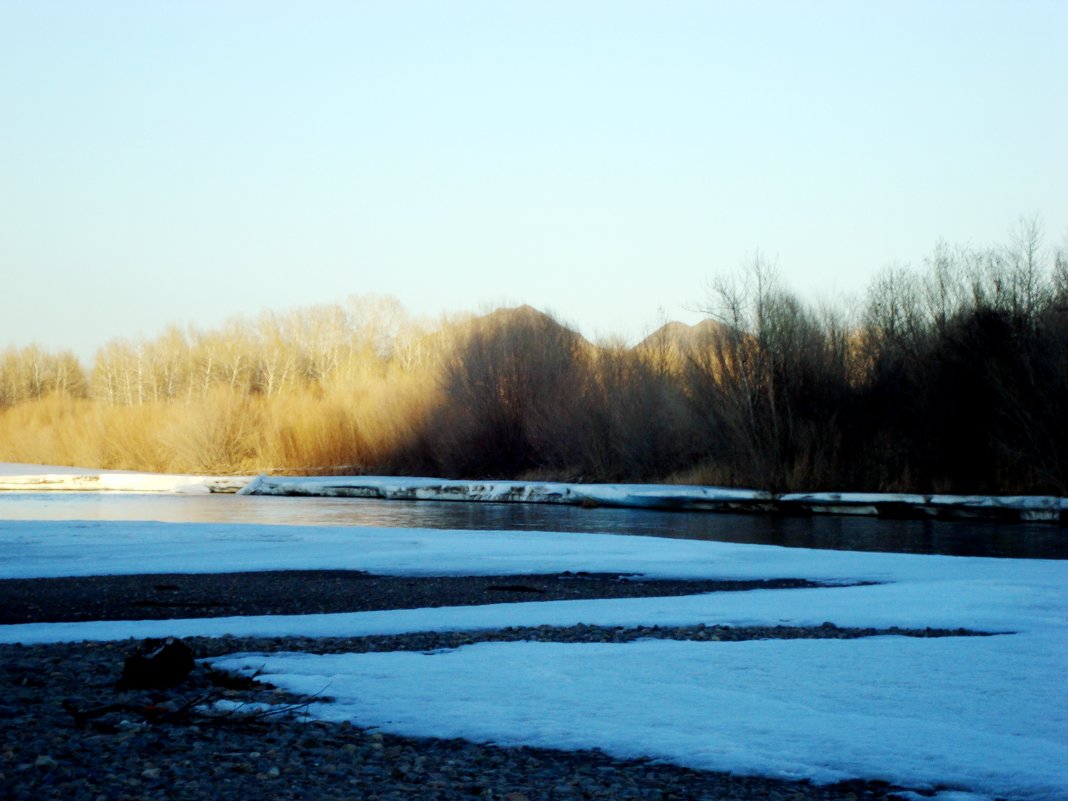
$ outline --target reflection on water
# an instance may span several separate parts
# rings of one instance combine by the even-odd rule
[[[142,495],[79,493],[1,493],[0,520],[147,520],[169,522],[203,522],[293,525],[368,526],[490,530],[561,531],[639,535],[813,548],[1063,559],[1068,558],[1068,532],[1055,526],[952,521],[892,521],[853,517],[794,517],[600,508],[596,509],[538,504],[478,503],[221,495]]]

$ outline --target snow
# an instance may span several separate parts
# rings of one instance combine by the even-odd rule
[[[23,476],[47,474],[93,474],[125,472],[125,471],[104,470],[69,466],[62,466],[44,465],[32,463],[20,463],[0,462],[0,476]]]
[[[713,542],[575,533],[66,521],[0,521],[0,578],[162,572],[329,568],[413,576],[580,571],[626,573],[642,578],[805,578],[832,584],[824,588],[715,593],[669,598],[567,601],[319,615],[0,626],[0,641],[25,643],[155,636],[288,635],[337,636],[570,624],[686,626],[695,624],[970,628],[999,634],[985,637],[774,640],[739,642],[692,642],[650,639],[625,644],[485,643],[435,653],[310,654],[237,654],[212,660],[218,667],[264,672],[273,685],[335,699],[312,706],[312,715],[405,734],[563,748],[597,748],[622,757],[648,757],[697,768],[826,781],[852,777],[889,780],[922,794],[943,786],[940,801],[1003,798],[1040,801],[1068,798],[1068,561],[1000,559],[810,550]]]
[[[676,485],[578,484],[514,481],[466,481],[431,478],[358,476],[326,477],[270,477],[262,475],[252,480],[240,492],[244,494],[380,498],[390,500],[475,501],[580,504],[641,508],[738,511],[777,511],[854,515],[905,514],[918,517],[1009,517],[1032,522],[1057,522],[1068,509],[1068,499],[1051,496],[967,496],[865,493],[793,493],[777,495],[761,491],[718,487]]]
[[[166,475],[127,473],[65,473],[27,476],[0,476],[0,491],[31,492],[53,491],[84,492],[169,493],[186,494],[191,493],[234,492],[244,485],[247,479],[239,478],[223,478],[188,475]]]
[[[880,778],[907,786],[943,784],[970,787],[1013,797],[1056,798],[1068,783],[1067,709],[1050,709],[1049,700],[1026,690],[1051,667],[1015,654],[995,638],[926,640],[884,637],[861,640],[810,640],[709,643],[647,640],[626,644],[485,643],[437,653],[394,652],[353,655],[243,655],[213,660],[214,666],[248,673],[264,669],[263,679],[297,692],[328,695],[336,701],[313,706],[312,714],[330,720],[354,719],[402,734],[453,737],[511,745],[602,749],[620,757],[652,757],[697,768],[831,782],[859,775]],[[982,693],[1010,675],[1023,686],[1018,692]]]
[[[13,463],[0,463],[0,491],[25,492],[65,491],[72,492],[180,493],[235,492],[249,483],[250,477],[227,477],[147,473]]]
[[[474,501],[578,504],[587,503],[610,506],[665,508],[728,508],[735,504],[748,505],[769,500],[771,495],[760,491],[714,487],[645,484],[573,484],[558,482],[500,481],[468,481],[413,477],[344,476],[340,477],[270,477],[262,475],[254,479],[241,490],[241,494],[330,496],[335,497],[368,497],[396,500]]]
[[[849,515],[1012,519],[1030,522],[1057,522],[1068,517],[1068,498],[1049,496],[973,496],[819,492],[776,495],[756,490],[688,485],[627,484],[573,484],[558,482],[502,481],[466,481],[419,477],[332,476],[328,477],[273,477],[168,475],[17,464],[0,464],[0,491],[33,492],[45,491],[175,493],[235,492],[246,495],[289,495],[444,501],[537,503],[702,511],[750,511]]]
[[[509,626],[574,625],[628,626],[649,625],[672,627],[696,625],[769,626],[784,625],[817,627],[828,621],[840,626],[966,628],[995,632],[1027,632],[1029,625],[1041,634],[1041,625],[1056,627],[1060,621],[1053,587],[1018,590],[1000,604],[988,604],[990,589],[960,587],[961,593],[945,599],[946,587],[935,584],[926,589],[918,585],[794,590],[761,590],[676,597],[511,603],[351,613],[208,618],[162,621],[104,621],[80,623],[30,624],[0,626],[0,641],[25,643],[177,636],[307,636],[332,637],[399,634],[424,631],[457,631],[490,630]],[[1040,605],[1029,622],[1021,618],[1020,607]]]
[[[1063,575],[1059,561],[893,554],[814,550],[651,537],[563,532],[454,530],[388,527],[274,526],[224,523],[180,524],[163,522],[0,520],[0,578],[163,572],[208,572],[285,569],[349,569],[396,575],[494,575],[503,573],[586,571],[639,574],[657,578],[802,578],[820,581],[948,581],[959,575],[969,582],[981,577],[1009,581],[1022,573]]]

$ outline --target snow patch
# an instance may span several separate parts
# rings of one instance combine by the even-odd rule
[[[310,715],[327,720],[347,720],[410,736],[456,737],[505,745],[576,749],[599,748],[617,757],[661,759],[690,767],[829,783],[857,777],[880,779],[907,787],[932,784],[966,787],[988,794],[1023,799],[1060,799],[1068,785],[1068,710],[1050,708],[1050,699],[1032,691],[1049,669],[1025,643],[1006,644],[1005,638],[949,638],[934,640],[884,637],[859,640],[807,640],[718,643],[647,640],[626,644],[484,643],[432,654],[397,652],[358,654],[245,654],[211,660],[215,668],[262,673],[264,679],[291,692],[314,695],[328,685],[333,702],[312,705]],[[1015,687],[1005,687],[1004,677],[1014,676]]]

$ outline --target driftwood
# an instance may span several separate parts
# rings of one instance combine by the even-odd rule
[[[76,726],[81,728],[90,723],[102,730],[115,730],[114,724],[100,720],[110,715],[121,714],[139,723],[154,725],[249,725],[274,717],[305,711],[315,700],[324,700],[318,696],[302,702],[265,706],[252,702],[233,702],[225,708],[220,708],[219,704],[232,698],[235,690],[251,691],[257,688],[256,675],[245,676],[209,669],[205,677],[211,688],[193,695],[184,692],[181,698],[167,699],[157,692],[151,694],[151,700],[146,702],[118,702],[83,708],[69,700],[64,700],[61,707],[73,717]]]
[[[137,652],[126,658],[122,675],[118,684],[119,688],[140,689],[157,689],[173,687],[185,681],[195,666],[193,651],[185,642],[176,638],[168,638],[164,640],[145,640]]]
[[[116,703],[82,709],[69,700],[64,700],[61,705],[72,717],[76,726],[82,728],[87,724],[114,713],[122,713],[133,717],[144,723],[154,725],[248,725],[270,718],[306,710],[312,701],[274,706],[267,708],[251,704],[237,704],[228,709],[219,710],[214,705],[222,699],[221,692],[203,694],[180,704],[163,703],[153,704]]]
[[[120,690],[152,690],[175,689],[175,697],[169,698],[159,692],[150,693],[151,700],[136,702],[124,701],[83,708],[70,699],[62,701],[62,708],[71,715],[78,728],[91,724],[101,730],[115,730],[116,724],[101,719],[114,714],[121,714],[139,724],[204,725],[248,725],[273,717],[304,711],[313,701],[322,700],[320,696],[297,703],[266,706],[252,702],[229,702],[235,691],[253,691],[262,687],[256,681],[258,673],[248,676],[210,669],[196,677],[191,693],[178,686],[186,683],[195,667],[194,651],[184,642],[176,638],[144,640],[125,660],[122,675],[115,687]]]

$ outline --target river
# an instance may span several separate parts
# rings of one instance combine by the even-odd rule
[[[0,520],[145,520],[184,523],[210,522],[247,524],[406,527],[452,529],[586,532],[708,540],[805,548],[1027,558],[1068,559],[1068,530],[1053,525],[956,521],[889,520],[863,517],[799,516],[660,511],[610,508],[587,509],[560,505],[253,496],[74,493],[0,493]]]

